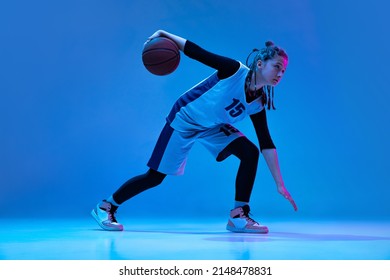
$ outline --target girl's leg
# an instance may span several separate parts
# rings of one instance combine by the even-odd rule
[[[257,147],[250,141],[245,137],[239,137],[233,141],[226,147],[224,151],[234,155],[240,160],[240,163],[236,178],[236,182],[235,187],[236,187],[235,198],[236,201],[244,202],[248,203],[249,202],[255,179],[257,171],[258,162],[259,156],[259,151]]]
[[[114,202],[113,204],[119,205],[123,203],[129,199],[146,190],[156,186],[162,183],[166,176],[166,174],[161,173],[150,168],[146,173],[132,178],[125,182],[112,196]]]
[[[233,141],[225,148],[224,152],[230,153],[236,156],[240,159],[240,163],[236,179],[235,209],[231,210],[229,219],[226,228],[231,231],[235,232],[256,233],[268,233],[268,228],[252,219],[249,215],[250,209],[249,202],[256,175],[259,156],[259,151],[257,147],[245,137],[239,137]]]
[[[109,198],[97,204],[97,206],[93,209],[91,213],[97,222],[104,230],[117,231],[122,231],[124,226],[116,221],[115,214],[120,204],[121,204],[132,197],[148,189],[158,185],[163,181],[166,176],[167,175],[154,170],[150,169],[144,174],[137,176],[131,179],[126,182]]]
[[[194,139],[174,130],[167,122],[158,139],[148,164],[150,169],[144,174],[134,177],[126,182],[111,196],[97,205],[92,211],[92,215],[101,227],[106,230],[123,230],[123,226],[116,221],[115,216],[115,212],[120,205],[129,199],[142,192],[158,185],[164,180],[167,174],[179,175],[183,173],[188,153],[193,145]],[[155,170],[160,170],[160,172]]]

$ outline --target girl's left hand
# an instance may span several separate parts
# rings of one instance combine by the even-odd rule
[[[295,202],[292,197],[288,191],[285,187],[284,185],[278,185],[277,188],[278,192],[285,198],[290,202],[293,207],[296,212],[298,209]]]

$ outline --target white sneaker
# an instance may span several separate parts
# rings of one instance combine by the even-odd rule
[[[249,205],[243,205],[245,206],[234,208],[236,209],[231,210],[226,229],[233,232],[244,233],[261,233],[265,234],[268,233],[268,228],[265,226],[260,224],[249,217],[250,208]]]
[[[105,230],[112,231],[122,231],[123,229],[123,225],[117,222],[116,217],[115,219],[116,208],[118,208],[114,206],[109,202],[108,203],[105,199],[100,203],[98,203],[96,207],[92,210],[91,214],[96,221],[99,225],[99,226]]]

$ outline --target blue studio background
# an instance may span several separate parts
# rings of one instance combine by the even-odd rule
[[[0,193],[1,217],[86,217],[97,202],[111,194],[127,179],[146,171],[146,163],[172,104],[180,94],[214,71],[182,55],[179,67],[172,75],[161,77],[152,75],[142,66],[141,53],[144,41],[158,29],[163,29],[191,40],[211,51],[243,61],[254,47],[261,48],[266,40],[272,40],[286,50],[291,58],[284,79],[276,89],[276,110],[268,113],[270,130],[279,153],[280,162],[286,185],[298,204],[299,211],[295,214],[290,204],[279,195],[262,157],[251,202],[254,217],[262,221],[272,218],[296,220],[301,218],[322,219],[384,219],[390,216],[390,184],[388,160],[390,156],[388,74],[390,39],[386,29],[390,24],[387,12],[389,5],[386,1],[313,0],[243,1],[118,0],[114,1],[17,1],[2,1],[0,12]],[[233,205],[235,176],[239,161],[232,157],[218,164],[201,145],[194,145],[184,176],[167,178],[162,185],[131,200],[121,210],[120,217],[148,216],[181,217],[227,216]],[[249,118],[236,126],[257,144]]]

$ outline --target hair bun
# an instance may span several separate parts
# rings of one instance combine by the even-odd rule
[[[271,41],[266,41],[265,46],[267,47],[271,47],[276,45]]]

